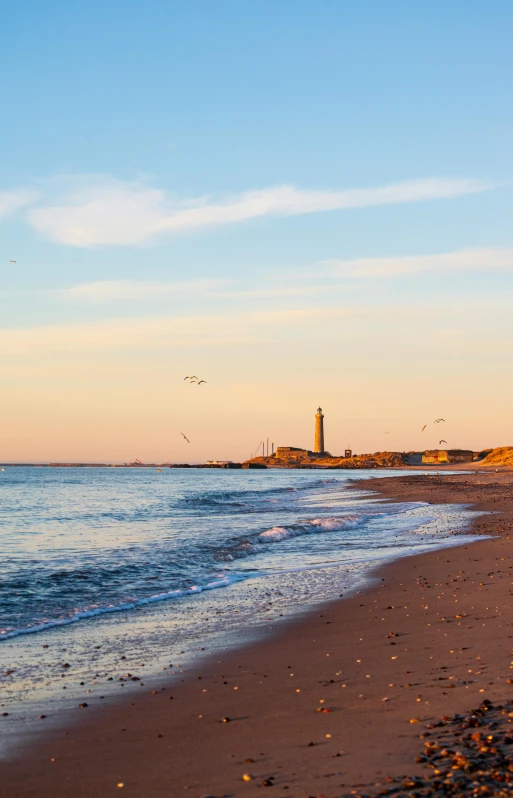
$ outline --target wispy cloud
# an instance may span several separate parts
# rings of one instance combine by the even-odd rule
[[[228,314],[209,314],[190,316],[150,318],[127,318],[78,324],[50,325],[18,329],[8,328],[0,329],[0,355],[16,357],[26,355],[61,353],[73,354],[91,352],[147,351],[178,347],[204,346],[221,344],[240,345],[250,341],[272,340],[274,328],[323,319],[353,315],[362,312],[349,309],[320,307],[316,308]]]
[[[80,284],[61,289],[50,289],[47,293],[61,300],[84,303],[103,304],[122,302],[143,302],[165,298],[193,299],[203,297],[214,299],[234,299],[281,298],[317,295],[344,288],[347,279],[356,280],[422,274],[444,274],[450,272],[489,272],[513,271],[513,249],[489,249],[485,250],[471,250],[425,255],[324,261],[316,265],[316,270],[276,272],[261,275],[254,286],[246,280],[224,279],[204,279],[177,281],[106,280]]]
[[[17,210],[33,203],[37,197],[36,192],[26,189],[18,189],[20,190],[6,191],[0,191],[0,217],[8,216]]]
[[[435,304],[428,301],[392,305],[328,306],[324,303],[314,307],[223,313],[209,313],[193,315],[125,318],[70,324],[0,329],[0,356],[15,359],[24,355],[37,360],[40,356],[119,353],[156,352],[172,348],[208,347],[221,345],[238,346],[250,343],[273,343],[288,340],[297,348],[300,337],[327,336],[331,341],[347,323],[353,334],[357,328],[364,337],[369,335],[374,345],[376,332],[381,336],[394,335],[394,331],[403,336],[405,318],[410,319],[416,331],[428,329],[433,330],[433,320],[446,321],[448,311],[452,311],[454,323],[460,325],[479,314],[486,314],[493,324],[488,324],[487,334],[505,324],[509,325],[510,299],[487,301],[479,300],[461,301],[455,306],[451,297],[444,297]]]
[[[331,260],[325,261],[321,264],[329,269],[328,274],[339,277],[358,278],[424,273],[437,273],[451,271],[480,271],[485,272],[513,270],[513,249],[483,249],[425,255],[346,260]]]
[[[125,280],[101,281],[80,284],[66,288],[49,290],[49,293],[60,299],[82,301],[96,303],[107,303],[119,301],[130,301],[151,299],[162,297],[202,294],[210,293],[215,289],[223,288],[231,284],[232,280],[212,279],[170,282]]]
[[[241,193],[220,199],[207,196],[179,200],[168,192],[137,182],[129,182],[102,175],[87,177],[67,178],[64,194],[51,204],[47,203],[30,211],[28,215],[29,222],[41,233],[56,242],[79,247],[102,245],[134,245],[150,242],[163,235],[208,227],[226,225],[267,216],[290,216],[346,209],[451,198],[488,190],[493,187],[490,182],[470,179],[432,178],[362,189],[332,190],[303,189],[292,186],[277,186]]]
[[[324,284],[308,285],[303,284],[295,285],[262,287],[262,279],[257,287],[243,286],[241,282],[230,279],[198,279],[198,280],[171,282],[124,280],[100,281],[80,284],[65,288],[49,289],[46,293],[60,300],[83,303],[106,304],[121,302],[145,302],[149,300],[168,299],[175,297],[181,300],[205,297],[212,299],[234,299],[279,298],[302,296],[309,296],[327,291],[333,291],[334,285],[331,281]]]

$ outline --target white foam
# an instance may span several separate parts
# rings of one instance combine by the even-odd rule
[[[206,591],[229,586],[247,578],[240,574],[233,574],[229,576],[224,576],[204,585],[196,585],[186,589],[179,589],[129,602],[111,606],[80,611],[66,618],[48,620],[34,626],[15,630],[0,630],[0,641],[20,636],[39,632],[56,627],[64,626],[90,618],[107,614],[135,609],[143,606],[199,593]]]
[[[369,514],[364,515],[357,515],[338,517],[318,518],[301,521],[296,524],[288,526],[275,526],[261,533],[258,537],[259,541],[266,543],[277,542],[303,535],[310,534],[321,531],[331,531],[354,528],[369,518]]]

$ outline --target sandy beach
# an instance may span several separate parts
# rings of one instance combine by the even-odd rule
[[[272,794],[302,797],[385,794],[389,778],[423,775],[426,764],[415,761],[424,747],[420,736],[442,717],[467,712],[485,700],[503,705],[512,697],[511,642],[513,635],[512,588],[513,471],[431,476],[412,472],[411,476],[358,483],[392,499],[441,503],[463,502],[492,513],[478,517],[472,531],[493,537],[471,544],[402,559],[377,571],[370,587],[349,598],[333,597],[333,602],[280,629],[279,635],[213,660],[205,650],[205,664],[188,670],[182,683],[144,691],[114,706],[77,708],[78,721],[52,732],[0,763],[1,794],[7,798],[30,796],[104,796],[121,793],[139,798],[154,796],[253,796],[270,787]],[[0,718],[3,732],[9,734],[8,718]]]

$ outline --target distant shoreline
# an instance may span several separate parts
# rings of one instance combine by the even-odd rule
[[[123,468],[136,470],[152,468],[157,469],[169,469],[180,468],[234,470],[241,469],[245,463],[233,463],[230,468],[219,464],[187,463],[151,463],[134,465],[132,464],[104,463],[21,463],[6,462],[0,464],[0,468],[26,467],[37,468],[112,468],[118,469]],[[361,470],[361,468],[349,468],[338,465],[310,464],[293,463],[289,464],[280,464],[268,466],[259,466],[271,470],[356,470]],[[476,467],[478,462],[463,464],[433,464],[390,466],[367,466],[367,469],[378,470],[402,469],[411,470],[441,470],[448,465],[451,469],[472,465]]]

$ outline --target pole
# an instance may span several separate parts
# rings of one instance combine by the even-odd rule
[[[274,442],[272,442],[272,456],[274,456]]]
[[[262,441],[262,457],[266,456],[265,455],[265,443],[266,442]]]
[[[267,436],[266,447],[266,455],[268,458],[269,454],[269,439]]]

